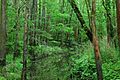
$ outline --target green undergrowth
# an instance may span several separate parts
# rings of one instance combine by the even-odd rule
[[[95,64],[94,53],[92,45],[88,43],[80,45],[79,45],[69,48],[62,47],[52,46],[41,45],[32,47],[32,49],[36,52],[34,52],[36,56],[35,65],[34,63],[35,69],[36,69],[35,74],[32,79],[35,80],[73,80],[97,80],[96,68]],[[118,56],[118,51],[114,48],[109,48],[105,46],[100,48],[102,64],[103,74],[104,80],[119,80],[120,78],[120,59]],[[0,76],[0,80],[20,80],[21,76],[22,66],[22,59],[21,57],[15,58],[17,59],[13,61],[13,57],[12,54],[8,54],[6,58],[7,62],[7,65],[3,68],[2,68]],[[29,60],[31,52],[28,55],[28,71],[29,73],[29,68],[31,64],[30,60]],[[100,46],[104,44],[104,43],[100,42]],[[30,79],[29,74],[28,75],[28,79]]]
[[[20,57],[16,58],[17,59],[13,61],[13,56],[10,54],[8,54],[6,58],[6,61],[7,65],[3,68],[2,69],[1,75],[0,76],[0,80],[20,80],[21,78],[22,65],[22,61],[21,63],[22,59]]]

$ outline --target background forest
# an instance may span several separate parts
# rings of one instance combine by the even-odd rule
[[[120,0],[0,0],[0,80],[120,80]]]

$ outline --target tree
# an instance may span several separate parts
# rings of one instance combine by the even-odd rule
[[[0,64],[0,80],[10,80],[8,79],[15,80],[103,80],[101,79],[109,80],[113,79],[114,80],[120,79],[119,67],[120,59],[118,53],[118,44],[120,46],[120,10],[118,5],[120,1],[115,0],[0,0]],[[116,42],[116,46],[114,47],[113,42]],[[2,4],[6,1],[8,2],[5,5]],[[2,7],[8,4],[6,8]],[[103,68],[104,75],[103,76],[102,69]],[[102,61],[101,59],[102,56]],[[7,76],[6,74],[7,71]],[[110,72],[108,73],[105,72]]]
[[[118,40],[119,51],[120,53],[120,0],[116,0],[116,6],[117,18],[117,28]]]
[[[41,26],[42,26],[41,23],[41,2],[43,1],[39,0],[39,4],[38,13],[38,29],[41,30],[42,29]],[[40,39],[41,39],[40,35],[38,35],[38,44],[40,44]]]
[[[106,19],[107,33],[107,40],[108,46],[111,46],[113,35],[113,26],[111,16],[112,18],[111,13],[111,7],[110,2],[112,1],[108,0],[104,0],[106,1],[103,0],[103,4],[104,7],[106,11]]]
[[[96,33],[96,27],[95,29],[96,25],[95,17],[96,7],[96,0],[92,0],[92,14],[91,12],[92,16],[91,19],[92,33],[91,32],[87,27],[83,18],[82,15],[77,7],[77,5],[76,5],[74,0],[69,0],[69,1],[71,5],[74,10],[75,14],[76,12],[77,17],[81,24],[83,29],[84,29],[85,32],[86,30],[86,34],[91,42],[93,43],[95,56],[96,66],[97,72],[98,80],[102,80],[103,79],[102,74],[102,68],[101,61],[100,58],[101,60],[100,56],[100,52],[97,38]]]
[[[90,31],[91,29],[91,1],[89,0],[85,0],[87,10],[89,22]]]
[[[30,45],[33,45],[31,46],[36,45],[37,40],[36,42],[36,36],[37,22],[37,4],[38,0],[32,0],[31,11],[31,16],[30,16],[32,23],[31,27],[30,25],[30,31],[31,29],[30,34]]]
[[[46,25],[48,23],[46,22],[46,13],[48,12],[46,10],[48,9],[46,8],[46,0],[42,0],[42,25],[43,27],[42,28],[43,31],[46,31],[47,30],[47,25]],[[44,42],[46,43],[46,39],[44,37],[41,37],[42,38],[42,40],[44,40],[42,41],[42,44],[44,44]],[[43,41],[45,41],[43,42]]]
[[[88,27],[87,26],[84,19],[83,18],[83,17],[80,11],[79,10],[79,9],[76,4],[74,0],[69,0],[70,3],[74,11],[75,12],[78,19],[81,24],[81,25],[83,29],[86,33],[86,34],[91,42],[93,41],[92,38],[93,40],[92,36],[93,38],[92,33]]]
[[[24,41],[23,46],[23,65],[21,77],[21,80],[27,80],[27,71],[26,73],[27,69],[27,58],[28,48],[27,50],[28,42],[28,11],[29,9],[27,3],[28,5],[28,0],[25,0],[25,14],[24,12],[25,16],[23,17],[25,17],[24,30],[24,39],[23,43]]]
[[[38,0],[32,0],[31,13],[31,18],[33,25],[31,25],[31,30],[30,35],[31,33],[30,38],[30,44],[31,48],[29,52],[30,56],[31,56],[30,61],[31,59],[30,72],[30,79],[33,80],[33,76],[35,76],[36,69],[34,68],[36,67],[35,64],[36,59],[35,58],[36,55],[34,50],[33,47],[34,46],[38,45],[37,44],[37,39],[36,41],[37,37],[37,34],[36,36],[37,32],[36,30],[38,29],[37,24],[37,6]]]
[[[102,71],[102,67],[101,62],[100,58],[101,60],[99,46],[97,37],[96,32],[96,15],[95,17],[96,11],[96,0],[92,0],[92,10],[91,15],[92,15],[91,19],[91,23],[93,35],[93,44],[94,48],[95,60],[96,65],[97,73],[98,80],[103,80]]]
[[[6,48],[6,0],[1,0],[0,4],[1,2],[0,15],[0,65],[4,66],[5,64]]]

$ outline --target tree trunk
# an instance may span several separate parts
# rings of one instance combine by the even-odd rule
[[[98,41],[96,33],[96,19],[95,15],[96,11],[96,0],[92,0],[92,14],[91,12],[92,16],[91,19],[91,23],[93,35],[93,44],[95,57],[95,61],[96,65],[97,73],[98,80],[103,80],[102,71],[102,66],[101,62],[100,53]]]
[[[5,61],[6,51],[6,0],[1,0],[1,4],[0,13],[0,65],[3,66],[5,65]]]
[[[31,14],[31,20],[33,20],[33,24],[31,28],[32,29],[34,30],[32,31],[30,36],[31,36],[30,44],[31,48],[29,52],[31,57],[30,60],[31,60],[30,71],[30,80],[33,80],[33,76],[37,75],[35,74],[36,70],[35,67],[36,69],[35,62],[36,59],[35,58],[36,54],[35,56],[35,50],[34,52],[33,46],[36,46],[37,45],[36,41],[37,43],[36,38],[37,38],[36,34],[37,26],[37,21],[36,23],[37,19],[37,4],[38,0],[32,0],[33,4],[32,3]]]
[[[78,41],[78,34],[79,36],[78,31],[79,30],[78,27],[75,27],[74,32],[74,38],[77,43]]]
[[[65,2],[65,0],[59,0],[59,4],[61,4],[60,7],[60,13],[63,14],[64,14],[65,10],[64,12]],[[64,40],[64,33],[61,33],[61,38],[60,36],[61,42],[61,46],[63,46]],[[64,25],[65,22],[63,21],[65,21],[64,18],[59,22],[62,23]]]
[[[39,14],[38,18],[39,16],[38,23],[38,29],[41,30],[42,29],[42,25],[40,24],[42,24],[41,17],[42,19],[41,14],[41,2],[43,1],[39,0]],[[41,36],[39,34],[38,36],[38,44],[40,44],[41,40]]]
[[[36,45],[36,34],[37,24],[36,20],[37,22],[37,0],[32,0],[31,14],[31,17],[30,17],[33,24],[33,25],[30,26],[30,31],[31,29],[30,34],[30,45]]]
[[[46,0],[43,0],[42,3],[42,27],[43,25],[42,30],[45,31],[46,31],[46,26],[47,28],[46,21]],[[46,44],[46,40],[45,37],[41,40],[43,40],[42,43],[42,44]]]
[[[118,39],[119,52],[120,54],[120,0],[116,0],[116,6],[117,12],[116,10],[117,14],[117,27]]]
[[[106,11],[106,19],[107,33],[107,40],[108,46],[111,46],[113,35],[113,28],[112,24],[111,13],[110,0],[104,0],[106,1],[103,0],[103,5]]]
[[[36,41],[37,43],[36,39],[37,39],[36,35],[37,31],[36,32],[37,28],[37,9],[38,7],[37,6],[38,0],[33,0],[33,4],[34,8],[33,6],[34,12],[33,18],[34,22],[34,30],[35,28],[34,37],[34,42],[35,46],[37,44]]]
[[[119,47],[117,45],[117,38],[116,40],[117,34],[117,28],[114,28],[114,26],[117,26],[116,15],[116,0],[112,0],[112,9],[113,13],[112,16],[113,28],[114,37],[113,38],[115,48]]]
[[[27,52],[28,39],[28,10],[29,10],[27,5],[28,1],[26,0],[25,14],[25,18],[24,29],[24,38],[23,51],[23,65],[21,77],[21,80],[27,80],[27,71],[26,73],[27,69],[27,54],[28,50]]]

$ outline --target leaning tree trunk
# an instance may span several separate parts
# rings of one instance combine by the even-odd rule
[[[0,12],[0,66],[4,66],[5,64],[6,48],[6,0],[1,0],[0,5],[1,3],[0,7],[1,5]]]
[[[92,39],[93,35],[89,28],[87,26],[84,19],[83,18],[83,17],[80,11],[79,10],[79,9],[76,4],[74,0],[68,0],[72,7],[79,21],[80,22],[83,29],[86,33],[87,36],[92,43],[93,39],[92,41],[93,37]]]
[[[91,19],[91,23],[93,35],[93,44],[95,57],[95,61],[96,65],[97,73],[98,80],[103,80],[102,71],[102,67],[101,62],[100,58],[101,60],[100,56],[100,53],[98,41],[96,33],[96,18],[95,20],[96,16],[95,18],[96,8],[96,0],[92,0],[92,13],[91,13],[92,15]]]

